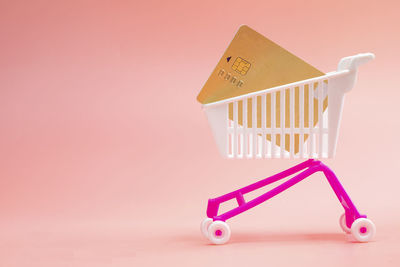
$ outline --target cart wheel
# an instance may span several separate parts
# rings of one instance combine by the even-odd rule
[[[339,222],[341,227],[344,232],[349,234],[351,233],[351,229],[347,226],[346,221],[346,217],[344,212],[340,217]]]
[[[230,229],[227,223],[226,223],[222,221],[216,221],[212,222],[208,229],[208,237],[211,242],[218,245],[220,244],[224,244],[229,241],[231,233]]]
[[[213,221],[213,219],[209,218],[205,218],[202,222],[200,227],[201,231],[201,233],[202,233],[204,237],[208,238],[208,229],[210,225]]]
[[[370,220],[366,218],[360,218],[356,220],[352,224],[351,228],[351,232],[353,236],[357,241],[362,242],[366,242],[370,241],[374,237],[376,230],[374,223]]]

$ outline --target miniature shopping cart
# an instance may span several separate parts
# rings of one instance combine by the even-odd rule
[[[335,154],[338,137],[339,128],[345,93],[351,90],[356,80],[358,67],[375,57],[371,52],[343,58],[339,63],[337,70],[321,76],[255,92],[203,105],[206,114],[219,150],[222,155],[229,158],[308,158],[304,162],[277,174],[227,194],[208,200],[207,217],[201,224],[202,234],[215,244],[225,244],[230,238],[231,232],[226,220],[246,211],[266,201],[301,181],[316,172],[323,172],[344,209],[344,213],[340,218],[340,225],[344,232],[351,234],[358,242],[369,242],[375,234],[375,227],[372,221],[365,216],[360,214],[334,173],[334,172],[316,158],[332,158]],[[245,194],[285,178],[294,175],[294,176],[278,186],[256,198],[249,201],[244,200]],[[222,214],[218,214],[219,204],[236,198],[238,206]]]

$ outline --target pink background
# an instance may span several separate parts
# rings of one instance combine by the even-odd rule
[[[398,29],[400,4],[396,1],[280,1],[276,4],[269,1],[145,1],[1,1],[0,9],[0,266],[203,266],[257,264],[282,266],[399,266],[400,186],[399,138],[400,134],[398,69],[400,40]],[[378,227],[375,242],[364,244],[349,243],[337,224],[342,210],[327,182],[318,174],[265,204],[230,221],[232,241],[224,246],[211,246],[200,236],[199,225],[205,214],[207,198],[220,195],[286,168],[298,162],[282,160],[225,160],[220,157],[200,105],[195,98],[241,23],[248,25],[325,72],[334,70],[341,57],[363,52],[375,52],[376,60],[361,68],[357,85],[346,99],[336,159],[325,161],[337,174],[361,212],[366,212]]]

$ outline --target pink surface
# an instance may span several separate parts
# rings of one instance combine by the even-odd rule
[[[144,1],[140,2],[118,1],[24,1],[3,1],[0,5],[0,191],[0,266],[203,266],[257,264],[276,266],[399,266],[400,213],[399,106],[400,91],[397,84],[400,40],[397,27],[399,4],[395,1],[337,1],[325,5],[320,1],[298,2],[239,1],[226,3],[219,1]],[[323,71],[327,72],[335,69],[340,58],[360,52],[375,52],[376,60],[361,68],[357,85],[346,98],[336,159],[324,162],[334,170],[360,211],[369,215],[378,228],[375,242],[364,244],[348,243],[337,222],[343,211],[322,175],[316,175],[263,205],[228,222],[232,230],[231,242],[224,246],[210,246],[200,235],[199,224],[205,216],[207,198],[223,194],[289,167],[299,161],[271,160],[224,160],[219,155],[205,117],[195,98],[240,24],[247,24]]]

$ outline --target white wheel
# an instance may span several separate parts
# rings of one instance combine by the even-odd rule
[[[202,233],[204,237],[208,238],[208,228],[213,221],[213,219],[209,218],[205,218],[202,222],[200,227],[201,231],[201,233]]]
[[[351,228],[348,227],[346,223],[346,217],[344,212],[340,217],[339,222],[341,227],[344,232],[350,234],[351,232]]]
[[[366,242],[370,241],[374,237],[376,230],[374,223],[370,220],[366,218],[360,218],[356,220],[352,224],[351,228],[351,232],[353,236],[357,241],[362,242]]]
[[[211,242],[218,245],[220,244],[224,244],[229,241],[231,233],[230,229],[227,223],[226,223],[222,221],[216,221],[212,222],[208,229],[208,237]]]

